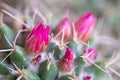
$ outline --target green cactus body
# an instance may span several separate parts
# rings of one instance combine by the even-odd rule
[[[56,43],[52,42],[48,45],[46,52],[47,50],[47,54],[49,52],[51,52],[55,49]]]
[[[24,75],[24,77],[20,80],[41,80],[37,73],[30,71],[26,69],[23,69],[22,71]]]
[[[74,53],[77,54],[77,45],[75,41],[73,40],[71,41],[70,41],[68,45],[69,47],[70,48],[71,48]]]
[[[75,64],[75,75],[78,76],[79,76],[81,71],[83,70],[85,62],[84,61],[82,57],[78,57],[74,60]]]
[[[19,46],[15,46],[15,51],[13,51],[13,52],[10,56],[10,60],[15,63],[18,67],[26,67],[28,65],[29,61],[30,61],[28,56],[24,49],[23,48]]]
[[[0,74],[5,74],[5,75],[10,73],[7,67],[8,66],[8,62],[6,61],[5,61],[1,63],[0,66]],[[0,56],[0,62],[3,60],[6,55],[5,53],[1,53]]]
[[[108,77],[106,73],[100,70],[100,69],[93,65],[90,66],[85,68],[85,72],[88,74],[90,74],[94,75],[93,79],[95,80],[99,80],[99,78],[107,76]],[[95,64],[97,64],[97,65],[104,69],[104,62],[99,62]]]
[[[11,44],[13,43],[15,36],[15,32],[11,29],[5,24],[2,24],[0,28],[0,34],[2,38],[1,40],[2,42],[3,47],[6,48],[11,48],[10,44],[8,42],[5,37],[6,36]]]
[[[42,63],[39,68],[39,73],[38,73],[41,79],[42,80],[55,80],[56,76],[57,78],[58,71],[56,63],[54,62],[51,63],[50,66],[49,65],[49,61],[46,61]],[[48,65],[49,66],[49,70],[48,67]]]
[[[66,50],[64,49],[66,48],[60,49],[58,46],[55,48],[54,57],[57,61],[58,60],[64,56]]]

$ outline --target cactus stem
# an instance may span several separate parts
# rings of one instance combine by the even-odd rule
[[[1,64],[14,52],[10,52],[0,63]]]
[[[23,22],[23,21],[16,17],[11,14],[5,10],[2,9],[2,11],[11,17],[18,21],[22,24],[29,28],[31,27],[27,24]]]
[[[14,49],[2,49],[4,50],[0,50],[0,52],[5,52],[14,51]]]
[[[6,35],[4,35],[5,38],[10,46],[12,47],[12,45],[8,39]]]

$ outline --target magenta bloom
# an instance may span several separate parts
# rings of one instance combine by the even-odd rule
[[[58,63],[58,67],[61,72],[69,72],[73,69],[74,65],[74,59],[73,54],[70,48],[66,48],[66,52],[64,56],[62,57]]]
[[[88,48],[90,49],[84,50],[84,54],[87,55],[88,55],[88,57],[86,57],[94,61],[96,59],[97,55],[97,51],[93,48]]]
[[[72,32],[71,31],[72,31],[71,26],[69,22],[68,18],[64,18],[56,27],[54,31],[55,36],[56,34],[58,34],[60,31],[64,29],[64,41],[67,41],[70,40],[72,38]],[[60,37],[60,40],[62,36],[62,32],[59,37]],[[65,29],[64,28],[65,28]]]
[[[37,55],[44,51],[47,47],[49,43],[49,39],[50,27],[48,26],[44,26],[41,22],[38,26],[33,29],[31,33],[27,36],[26,43],[26,49],[29,53],[33,55]]]
[[[96,19],[92,13],[89,12],[85,14],[81,17],[80,18],[75,24],[75,28],[77,33],[77,37],[81,39],[79,40],[85,41],[89,39],[93,31],[94,27],[96,23]]]
[[[91,80],[93,78],[90,76],[86,76],[82,79],[85,80]]]

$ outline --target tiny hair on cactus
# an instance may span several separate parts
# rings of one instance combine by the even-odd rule
[[[79,41],[86,41],[84,42],[88,41],[88,40],[92,34],[96,23],[96,19],[92,13],[90,12],[89,12],[85,14],[79,18],[80,19],[76,21],[75,24],[75,28],[77,36]]]
[[[66,48],[66,52],[64,56],[60,59],[58,63],[58,67],[61,72],[71,72],[73,70],[74,66],[74,58],[72,50],[70,48]]]
[[[43,50],[44,52],[47,47],[50,41],[49,40],[50,26],[46,25],[48,26],[44,26],[41,22],[36,28],[35,26],[31,33],[27,36],[26,43],[26,49],[28,52],[29,53],[36,56],[37,55],[43,52]]]
[[[54,30],[53,32],[55,35],[55,36],[63,29],[64,29],[64,41],[67,41],[72,39],[72,31],[71,33],[72,29],[72,28],[69,22],[69,19],[67,17],[65,18],[60,22],[58,24]],[[62,39],[62,34],[63,32],[61,32],[59,36],[60,39]]]

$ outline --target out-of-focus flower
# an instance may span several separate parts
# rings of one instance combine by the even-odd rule
[[[84,79],[82,80],[91,80],[93,78],[90,76],[86,76],[82,78]]]
[[[72,70],[74,66],[74,59],[73,54],[70,48],[66,48],[66,52],[64,56],[62,57],[58,63],[58,67],[61,72],[68,72],[72,71]]]
[[[61,40],[62,36],[63,31],[62,33],[61,30],[65,29],[64,30],[64,41],[68,41],[68,40],[72,39],[72,31],[71,33],[72,29],[71,26],[69,22],[68,18],[64,18],[56,27],[53,32],[54,32],[55,36],[56,35],[60,32],[61,32],[60,36],[59,36]]]
[[[85,14],[81,17],[80,18],[76,23],[75,21],[75,28],[77,35],[78,39],[82,41],[87,41],[90,37],[93,32],[94,27],[96,23],[96,19],[92,13],[89,12]]]
[[[97,56],[97,52],[96,49],[92,48],[88,48],[90,49],[84,50],[84,53],[87,57],[88,58],[93,61],[95,60]]]
[[[47,47],[49,43],[49,36],[50,30],[50,26],[44,26],[41,22],[38,26],[33,29],[31,33],[27,36],[26,43],[26,49],[29,53],[33,55],[37,55],[43,52]]]

